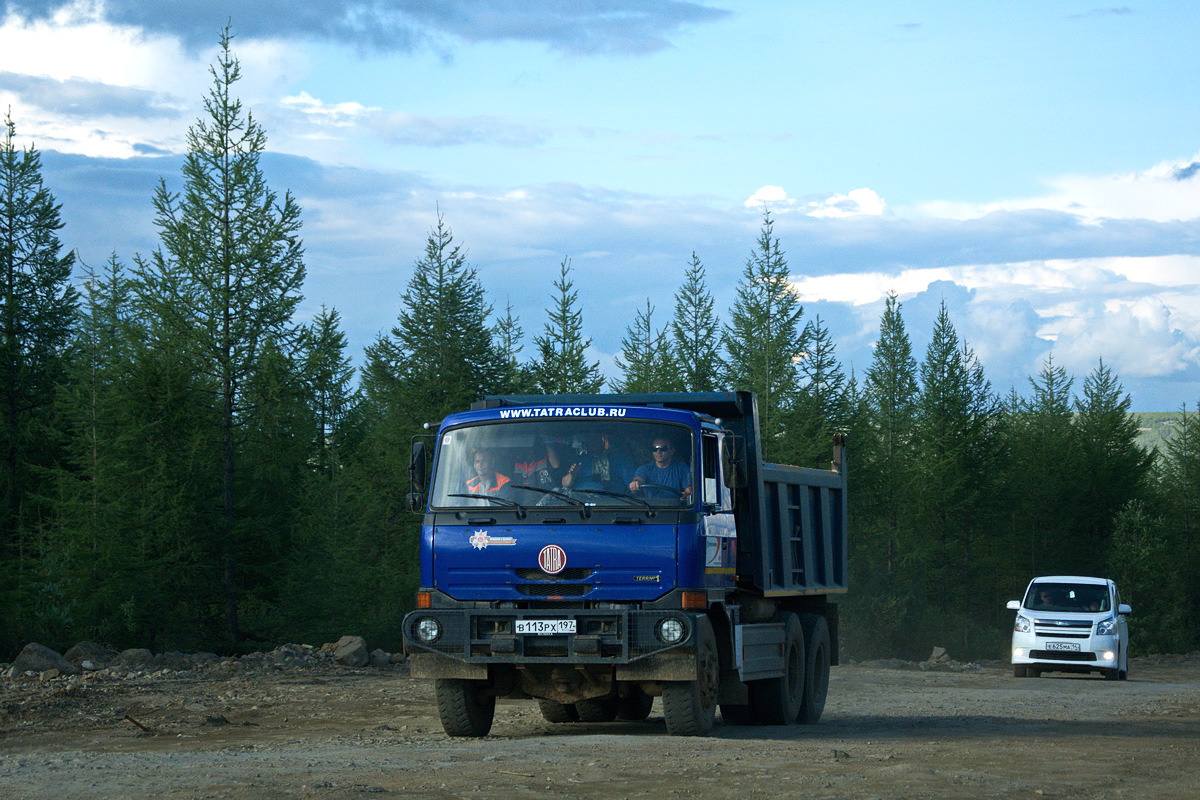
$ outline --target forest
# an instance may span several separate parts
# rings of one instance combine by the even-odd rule
[[[0,396],[5,418],[0,430],[0,662],[33,640],[58,649],[88,639],[118,647],[236,652],[359,634],[378,647],[400,649],[399,622],[415,599],[418,517],[404,510],[410,440],[423,426],[488,394],[753,390],[764,413],[763,445],[769,461],[827,467],[833,434],[847,434],[850,464],[850,591],[841,601],[843,658],[924,658],[938,644],[957,659],[1003,658],[1013,617],[1004,607],[1037,574],[1111,576],[1130,605],[1133,654],[1195,650],[1200,624],[1200,410],[1181,409],[1175,432],[1160,448],[1144,449],[1120,378],[1101,360],[1087,376],[1071,376],[1049,356],[1021,392],[998,393],[943,306],[925,353],[914,353],[897,295],[883,302],[872,361],[862,375],[847,375],[821,317],[808,318],[789,282],[790,267],[769,212],[748,252],[732,308],[716,310],[701,257],[682,253],[679,287],[660,327],[650,300],[628,320],[613,376],[587,357],[589,342],[569,256],[560,260],[545,314],[529,337],[511,308],[495,308],[445,217],[439,216],[402,292],[393,327],[368,345],[356,366],[336,309],[326,308],[312,320],[296,319],[306,275],[297,198],[269,187],[260,165],[267,135],[236,97],[240,66],[225,31],[201,117],[189,129],[179,192],[162,180],[152,199],[158,243],[154,251],[87,266],[60,240],[61,208],[44,182],[37,148],[19,147],[10,111],[0,146]]]

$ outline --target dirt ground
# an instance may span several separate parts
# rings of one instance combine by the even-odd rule
[[[1177,798],[1200,797],[1200,655],[1134,659],[1129,682],[1106,682],[1097,677],[1053,674],[1037,679],[1016,679],[1000,664],[941,670],[860,665],[834,667],[825,717],[815,726],[745,728],[717,723],[710,738],[668,738],[658,702],[647,722],[549,724],[531,701],[501,701],[490,738],[452,741],[441,732],[429,683],[409,678],[403,664],[380,669],[268,663],[234,671],[140,673],[91,679],[0,678],[0,798],[358,798],[368,794],[412,798],[740,798]]]

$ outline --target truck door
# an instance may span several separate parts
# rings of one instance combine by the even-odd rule
[[[702,477],[701,498],[704,516],[702,530],[706,540],[705,585],[710,586],[725,586],[733,584],[736,561],[736,528],[732,511],[732,492],[722,479],[720,433],[704,433],[701,444]]]

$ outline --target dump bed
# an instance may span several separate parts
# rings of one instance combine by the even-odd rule
[[[847,505],[845,452],[840,439],[835,440],[833,469],[827,470],[763,463],[756,399],[751,392],[709,392],[699,393],[502,396],[483,399],[472,408],[506,406],[610,405],[676,408],[696,413],[703,421],[729,432],[735,439],[741,488],[736,490],[735,512],[737,532],[737,582],[741,587],[757,589],[767,596],[841,593],[847,588]]]

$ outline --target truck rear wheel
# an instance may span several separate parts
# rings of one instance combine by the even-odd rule
[[[481,737],[487,735],[492,725],[496,702],[496,695],[488,693],[486,682],[457,679],[438,679],[435,683],[435,691],[439,713],[443,728],[447,735],[454,737]]]
[[[784,673],[781,677],[758,680],[750,684],[750,706],[759,724],[768,725],[789,725],[795,723],[800,712],[805,688],[806,666],[805,638],[801,623],[796,614],[789,612],[777,612],[770,621],[785,624],[783,648],[784,662]]]
[[[697,620],[694,634],[696,641],[697,674],[695,680],[663,682],[662,704],[668,734],[675,736],[698,736],[707,734],[711,729],[716,711],[719,681],[719,661],[715,636],[708,618],[701,617]]]
[[[817,614],[803,614],[800,619],[804,635],[806,660],[805,677],[802,702],[797,721],[801,724],[813,724],[818,722],[823,712],[827,696],[831,655],[831,643],[827,621],[824,616]]]
[[[566,704],[542,698],[537,701],[542,715],[545,720],[552,723],[566,723],[578,721],[580,717],[579,713],[574,704]]]
[[[619,699],[614,693],[601,697],[578,701],[575,705],[580,722],[610,722],[616,719],[619,708]]]
[[[638,687],[632,687],[627,696],[620,698],[617,717],[622,720],[640,721],[646,719],[652,710],[653,702],[653,697],[647,694]]]

